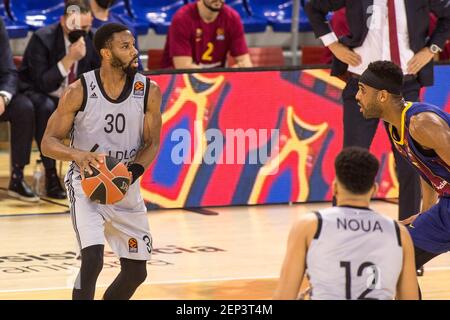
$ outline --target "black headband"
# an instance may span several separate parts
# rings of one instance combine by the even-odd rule
[[[359,81],[365,84],[378,90],[385,90],[392,94],[397,95],[401,95],[402,93],[402,84],[400,85],[388,79],[380,77],[367,68],[361,76]]]

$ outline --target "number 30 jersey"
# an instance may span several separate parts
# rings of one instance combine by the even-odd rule
[[[403,261],[403,253],[399,227],[395,221],[374,212],[367,208],[339,207],[333,207],[316,213],[318,220],[318,229],[309,247],[306,258],[307,274],[312,290],[310,294],[311,299],[329,300],[362,299],[394,299],[398,280],[402,269]]]
[[[143,143],[143,130],[147,99],[149,92],[150,80],[139,72],[133,77],[127,78],[123,91],[116,100],[111,99],[105,92],[100,76],[100,70],[98,69],[82,74],[81,79],[84,89],[83,103],[75,118],[71,133],[71,147],[82,150],[89,151],[97,144],[99,148],[94,152],[104,153],[119,160],[126,165],[134,160]],[[139,188],[139,183],[134,183],[130,188],[126,196],[118,205],[122,204],[127,207],[137,205],[142,201]],[[78,167],[73,163],[74,171],[79,171]],[[129,198],[132,194],[136,194],[134,199]]]

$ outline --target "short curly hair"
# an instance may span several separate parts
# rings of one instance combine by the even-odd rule
[[[335,160],[335,170],[338,181],[345,187],[345,189],[354,194],[365,194],[370,191],[375,182],[375,178],[378,172],[379,166],[379,160],[367,150],[359,147],[348,147],[341,151]]]
[[[95,32],[94,39],[94,46],[98,54],[101,56],[100,51],[102,50],[101,49],[109,47],[113,38],[114,33],[117,33],[125,31],[129,31],[128,27],[122,24],[118,23],[107,23],[102,26]]]
[[[378,77],[381,79],[386,79],[390,82],[395,84],[399,86],[403,86],[403,78],[404,76],[401,68],[394,63],[390,61],[376,61],[369,64],[368,69]]]

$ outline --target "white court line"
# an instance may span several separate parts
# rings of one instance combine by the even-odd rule
[[[278,279],[278,274],[277,276],[247,277],[225,278],[201,279],[188,279],[184,280],[162,281],[154,281],[156,282],[148,281],[145,282],[141,285],[164,285],[189,283],[206,282],[228,281],[247,280],[272,279]],[[0,290],[0,293],[11,293],[28,292],[45,291],[68,290],[73,288],[71,287],[52,287],[48,288],[36,288],[26,289],[4,290]],[[429,268],[424,268],[425,272],[429,272],[450,270],[450,267],[427,267]],[[98,285],[97,288],[106,288],[110,285]]]
[[[174,284],[191,283],[208,282],[225,281],[248,280],[271,279],[275,279],[279,276],[264,276],[260,277],[248,277],[226,278],[200,279],[174,280],[176,281],[154,281],[156,282],[149,281],[145,281],[142,285],[151,285]],[[46,291],[52,291],[61,290],[72,289],[72,287],[51,287],[49,288],[38,288],[22,289],[4,290],[0,290],[0,293],[13,293],[23,292]],[[110,285],[97,285],[96,288],[106,288]]]

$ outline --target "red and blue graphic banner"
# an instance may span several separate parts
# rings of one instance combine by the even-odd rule
[[[160,150],[155,160],[142,178],[141,189],[149,208],[155,207],[172,208],[320,201],[330,200],[332,196],[332,182],[334,178],[334,159],[341,149],[343,138],[341,92],[345,84],[335,77],[329,77],[329,70],[303,70],[299,71],[272,71],[158,75],[151,78],[159,84],[163,95],[162,112],[163,122]],[[370,150],[380,159],[381,166],[377,181],[380,187],[377,198],[392,198],[398,196],[398,183],[396,179],[394,161],[384,126],[380,125]],[[450,112],[450,66],[437,66],[435,72],[435,85],[422,91],[422,100],[437,105]]]

